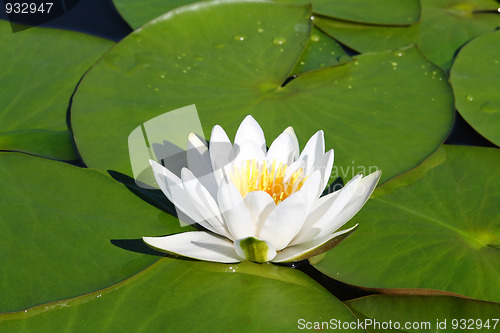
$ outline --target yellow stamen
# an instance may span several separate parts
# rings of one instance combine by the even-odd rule
[[[256,191],[263,191],[269,194],[277,204],[283,201],[294,192],[299,191],[306,179],[303,175],[303,170],[299,169],[293,173],[287,181],[284,178],[288,165],[278,164],[274,159],[269,169],[266,161],[263,161],[259,167],[255,159],[245,161],[240,168],[234,166],[233,171],[229,176],[244,198],[249,192]]]

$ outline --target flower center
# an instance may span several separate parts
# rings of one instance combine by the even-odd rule
[[[302,168],[299,169],[285,179],[285,173],[288,166],[281,163],[278,166],[275,159],[269,167],[265,160],[260,166],[256,163],[255,159],[245,161],[240,168],[234,166],[234,169],[230,176],[233,182],[244,198],[249,192],[256,191],[263,191],[267,193],[272,197],[277,205],[293,193],[299,191],[307,177],[303,177],[303,172]]]

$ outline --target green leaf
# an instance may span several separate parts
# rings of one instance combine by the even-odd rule
[[[352,59],[339,43],[320,30],[313,26],[307,48],[306,47],[291,74],[294,75],[326,67],[328,67],[351,61]],[[272,41],[279,44],[279,39]]]
[[[498,315],[500,311],[500,304],[461,298],[445,296],[432,296],[428,297],[416,296],[396,296],[376,295],[353,300],[346,303],[355,313],[360,313],[369,319],[366,323],[365,329],[371,332],[387,332],[387,330],[377,328],[390,325],[394,328],[399,328],[403,332],[453,332],[470,330],[485,332],[498,330],[500,326]]]
[[[420,5],[418,0],[378,0],[375,6],[371,0],[351,0],[347,2],[342,0],[278,0],[275,2],[280,2],[286,4],[312,4],[315,13],[334,17],[346,20],[375,24],[394,25],[405,25],[417,22],[420,14]],[[131,26],[135,29],[141,26],[147,22],[169,11],[181,6],[197,2],[193,0],[171,0],[167,1],[159,0],[147,0],[143,1],[129,0],[113,0],[113,2],[120,13]]]
[[[132,194],[122,185],[97,170],[79,168],[63,163],[17,153],[0,153],[0,221],[0,232],[3,236],[0,248],[3,257],[0,288],[0,312],[16,311],[40,304],[69,298],[102,289],[125,279],[153,263],[158,257],[130,251],[136,246],[147,249],[140,238],[145,235],[159,235],[183,231],[190,228],[181,228],[177,219],[148,205]]]
[[[66,113],[71,96],[80,78],[91,65],[107,50],[115,43],[89,35],[68,31],[35,27],[19,33],[12,33],[9,22],[0,21],[0,42],[3,46],[1,60],[4,69],[0,75],[0,81],[2,85],[0,92],[0,106],[2,110],[0,125],[0,132],[35,129],[60,130],[66,130]]]
[[[359,52],[377,52],[396,49],[417,43],[418,38],[418,31],[419,25],[403,26],[382,26],[361,24],[354,22],[345,21],[327,17],[315,17],[314,23],[318,28],[342,43]]]
[[[9,22],[0,20],[0,42],[2,49],[0,60],[3,69],[0,74],[0,84],[2,88],[0,92],[0,132],[4,140],[8,136],[10,140],[21,135],[21,131],[26,131],[27,138],[19,138],[19,142],[9,142],[10,148],[53,158],[69,158],[75,154],[68,151],[69,144],[67,136],[57,133],[67,130],[66,115],[71,96],[82,75],[102,54],[112,46],[113,42],[88,35],[74,32],[53,29],[33,28],[17,33],[12,33]],[[26,142],[38,137],[41,141],[40,148],[35,144]],[[49,138],[51,132],[55,134]],[[3,145],[0,149],[6,149]]]
[[[455,61],[450,74],[450,81],[453,87],[455,94],[455,103],[460,113],[469,124],[485,137],[500,147],[500,98],[498,86],[498,79],[500,76],[500,31],[483,35],[477,38],[462,48]]]
[[[72,135],[69,130],[61,131],[37,130],[28,130],[26,131],[17,131],[4,133],[0,133],[0,150],[15,151],[23,152],[56,159],[70,161],[78,159],[75,152]]]
[[[491,0],[466,0],[458,2],[454,0],[422,0],[422,15],[420,23],[409,27],[390,27],[352,23],[322,18],[315,19],[315,24],[320,28],[341,42],[358,51],[363,52],[379,51],[399,48],[410,44],[417,43],[419,47],[427,58],[444,69],[449,70],[456,51],[468,41],[479,35],[495,30],[500,24],[500,16],[496,10],[499,6],[498,2]]]
[[[484,300],[500,301],[500,291],[497,282],[500,276],[500,217],[498,210],[500,203],[500,174],[494,171],[500,162],[500,151],[496,149],[458,146],[445,146],[417,168],[377,188],[373,196],[351,222],[359,224],[358,231],[333,250],[327,253],[324,260],[315,265],[319,270],[336,279],[355,285],[372,288],[422,288],[442,290]]]
[[[133,29],[137,29],[144,24],[161,15],[178,7],[200,1],[198,0],[170,0],[166,1],[162,0],[144,0],[140,1],[134,0],[113,0],[114,5],[122,16]]]
[[[61,331],[82,332],[145,332],[149,331],[190,332],[220,331],[255,332],[259,331],[288,332],[297,330],[302,318],[304,322],[319,322],[328,321],[332,318],[343,321],[355,321],[356,319],[346,306],[312,280],[299,271],[273,265],[263,265],[246,262],[236,265],[228,265],[188,261],[165,258],[141,273],[112,287],[73,299],[41,306],[15,313],[0,315],[0,331],[5,332]],[[365,330],[352,330],[360,333]]]
[[[383,169],[383,181],[417,165],[437,148],[445,138],[453,121],[454,113],[452,93],[445,76],[414,48],[399,51],[360,55],[351,63],[303,73],[288,83],[288,79],[309,40],[310,8],[261,2],[223,2],[219,3],[204,3],[174,11],[136,31],[123,40],[88,72],[74,96],[71,121],[78,150],[87,165],[103,170],[114,170],[132,176],[126,138],[138,126],[150,119],[186,105],[196,104],[206,138],[214,125],[219,124],[232,136],[245,116],[251,113],[263,127],[268,143],[275,138],[289,125],[293,126],[302,147],[317,130],[324,129],[328,148],[333,147],[337,152],[333,177],[351,178],[358,172],[367,174],[377,168]],[[179,126],[173,123],[164,129],[165,137]],[[285,44],[274,44],[274,38],[287,39]]]
[[[417,22],[420,16],[420,4],[418,0],[380,0],[375,2],[368,0],[351,0],[347,1],[343,0],[274,0],[277,2],[296,4],[312,4],[314,13],[332,17],[343,20],[366,23],[367,24],[394,25],[408,25]]]

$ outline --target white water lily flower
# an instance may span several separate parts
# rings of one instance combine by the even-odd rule
[[[302,260],[326,251],[348,236],[357,226],[336,232],[359,211],[374,190],[380,176],[380,170],[365,177],[357,175],[340,190],[320,197],[329,179],[333,164],[333,149],[325,153],[323,132],[319,131],[310,138],[300,156],[297,138],[291,126],[278,136],[267,150],[263,131],[254,118],[247,115],[237,131],[233,145],[223,129],[217,125],[212,130],[209,147],[193,133],[188,137],[187,168],[182,169],[180,178],[159,163],[150,160],[156,181],[162,191],[189,223],[197,223],[207,231],[193,231],[161,237],[143,237],[144,241],[155,249],[201,260],[226,263],[234,263],[246,260],[257,262],[288,262]]]

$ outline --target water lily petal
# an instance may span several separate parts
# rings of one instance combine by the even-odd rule
[[[305,164],[305,168],[304,170],[305,174],[309,174],[316,163],[317,160],[323,156],[325,148],[324,143],[324,131],[320,130],[314,134],[308,141],[302,152],[297,160],[304,160]]]
[[[172,172],[155,161],[149,160],[154,172],[155,179],[160,188],[167,198],[175,205],[179,219],[188,224],[198,223],[199,224],[208,230],[215,232],[215,230],[210,224],[209,225],[199,213],[191,199],[191,198],[184,188],[181,180],[174,174]]]
[[[301,168],[304,169],[305,165],[305,162],[302,160],[298,160],[290,164],[286,170],[283,178],[285,182],[288,182],[291,178],[294,173]]]
[[[290,244],[291,246],[310,241],[311,240],[319,235],[323,229],[328,230],[334,229],[330,233],[340,228],[343,224],[338,224],[336,218],[355,194],[358,185],[362,178],[362,175],[357,175],[352,179],[341,189],[331,194],[321,198],[321,204],[315,206],[313,211],[308,215],[301,230],[300,231]]]
[[[326,237],[316,239],[312,241],[293,246],[288,247],[277,253],[276,257],[271,261],[276,262],[290,262],[304,260],[322,253],[329,250],[341,242],[357,229],[358,225],[355,225],[354,227],[334,233]]]
[[[214,175],[209,151],[204,140],[202,141],[195,133],[190,133],[188,137],[187,158],[188,169],[193,173],[213,197],[216,198],[217,191],[218,187]]]
[[[210,233],[199,231],[192,231],[161,237],[143,237],[144,242],[153,248],[160,251],[165,252],[172,253],[186,257],[196,259],[215,262],[226,263],[235,263],[243,261],[237,254],[235,250],[232,242],[222,237],[214,235]]]
[[[301,228],[306,217],[307,203],[305,195],[299,192],[296,192],[290,196],[276,206],[264,223],[257,238],[269,241],[277,251],[279,251],[288,245],[291,240]]]
[[[221,126],[217,125],[213,127],[211,134],[209,151],[212,164],[212,168],[214,171],[218,170],[222,168],[233,160],[235,156],[231,155],[233,150],[233,146],[226,133]]]
[[[361,179],[357,185],[353,195],[347,205],[330,221],[327,220],[328,216],[325,216],[326,220],[325,226],[322,227],[320,233],[316,237],[320,238],[327,235],[346,223],[362,208],[373,192],[381,176],[381,171],[379,170]]]
[[[294,153],[292,157],[292,161],[295,161],[298,157],[300,153],[300,149],[299,145],[298,140],[294,131],[292,127],[291,126],[287,128],[286,128],[283,133],[287,133],[291,135],[293,143],[294,149]]]
[[[322,192],[323,188],[321,186],[323,182],[321,170],[316,170],[306,179],[301,188],[300,192],[305,195],[305,199],[307,202],[307,214],[313,205],[317,200]]]
[[[296,152],[295,150],[296,148],[294,145],[293,139],[289,133],[283,132],[274,140],[269,149],[266,156],[266,160],[268,164],[272,164],[275,159],[277,164],[281,163],[284,165],[288,165],[293,162],[293,158]]]
[[[257,262],[262,263],[270,261],[276,256],[276,251],[272,245],[268,242],[264,240],[260,240],[253,237],[248,237],[243,239],[239,239],[235,241],[234,245],[236,252],[240,257],[244,258],[249,261]]]
[[[316,165],[315,166],[315,170],[320,170],[322,173],[323,178],[322,189],[323,190],[326,186],[330,177],[333,166],[334,160],[334,151],[335,150],[331,149],[322,156],[318,164]]]
[[[302,228],[299,232],[290,243],[290,247],[296,245],[300,243],[307,242],[311,240],[318,235],[321,230],[317,228],[312,228],[312,225],[321,218],[330,207],[332,202],[336,199],[340,192],[336,191],[326,196],[321,197],[313,204],[312,208],[307,217]]]
[[[261,191],[254,191],[247,194],[243,199],[249,211],[255,226],[255,234],[260,233],[261,228],[263,224],[269,215],[276,207],[276,203],[268,193]]]
[[[251,141],[265,153],[266,149],[266,143],[263,130],[255,119],[251,115],[247,115],[240,125],[236,133],[234,141],[234,146],[241,146],[243,142],[247,141]]]
[[[194,203],[195,208],[204,220],[211,225],[213,230],[218,234],[226,237],[230,237],[229,233],[223,220],[220,209],[216,202],[205,187],[201,184],[192,172],[188,168],[183,168],[181,172],[181,177],[183,182],[183,186],[185,190],[190,197],[192,203]]]
[[[181,179],[169,170],[154,160],[150,159],[149,161],[153,171],[157,184],[171,202],[172,201],[170,187],[173,186],[177,186],[182,185]],[[157,177],[161,175],[163,177]]]
[[[239,150],[236,157],[230,164],[226,165],[225,169],[227,173],[233,172],[232,167],[235,166],[240,168],[242,164],[249,160],[255,160],[258,164],[262,163],[265,159],[265,154],[262,150],[254,141],[248,140],[249,141],[244,141],[239,144],[234,146],[234,151]]]
[[[244,202],[240,193],[232,181],[231,181],[226,178],[220,184],[218,192],[218,202],[228,230],[233,240],[253,236],[255,236],[255,225],[248,209]]]

